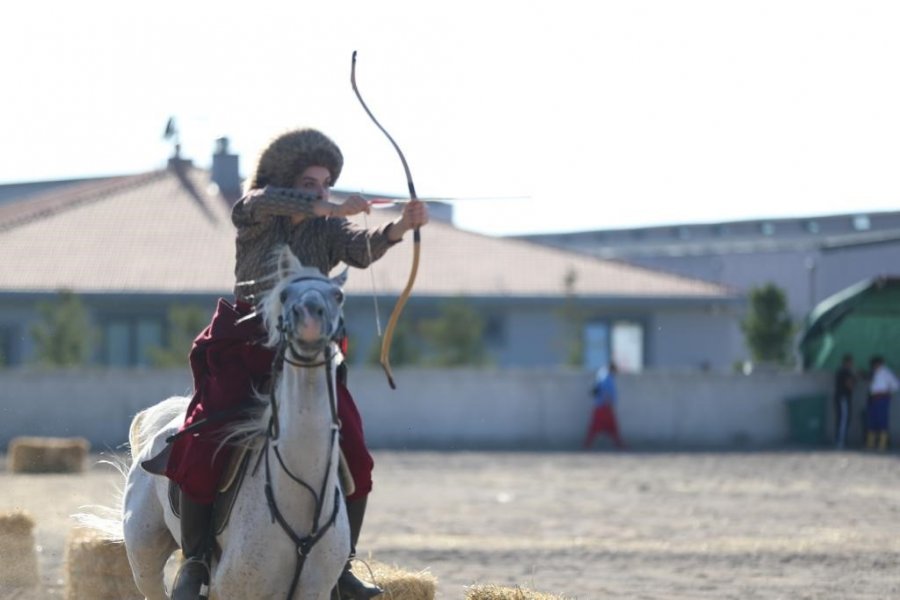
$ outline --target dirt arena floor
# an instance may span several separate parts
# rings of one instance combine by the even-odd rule
[[[574,599],[869,599],[900,598],[900,464],[897,456],[844,452],[663,453],[484,453],[376,452],[376,483],[360,546],[361,554],[411,570],[427,570],[439,579],[439,599],[463,599],[466,586],[478,583],[517,585]],[[0,474],[0,510],[23,508],[34,514],[43,584],[42,598],[62,598],[63,548],[72,523],[69,516],[85,504],[107,503],[120,475],[108,467],[94,466],[85,474],[74,476]]]

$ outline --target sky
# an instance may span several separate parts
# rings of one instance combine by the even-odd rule
[[[227,135],[247,177],[260,150],[276,134],[297,126],[315,126],[337,141],[346,159],[338,188],[376,195],[406,193],[405,175],[394,150],[364,113],[350,87],[351,54],[358,50],[357,82],[364,99],[405,153],[420,197],[453,197],[458,226],[493,236],[892,210],[900,210],[900,3],[891,1],[763,0],[506,1],[250,2],[160,0],[150,3],[34,0],[5,8],[0,31],[0,57],[6,82],[0,109],[0,183],[139,173],[163,167],[173,148],[162,136],[168,117],[175,117],[184,156],[208,168],[216,139]]]

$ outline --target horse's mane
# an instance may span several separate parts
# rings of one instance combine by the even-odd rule
[[[271,405],[268,399],[258,390],[254,390],[254,402],[244,413],[244,418],[237,419],[227,424],[222,428],[220,441],[216,451],[217,452],[227,445],[234,446],[252,447],[256,445],[257,441],[266,435],[271,414]]]

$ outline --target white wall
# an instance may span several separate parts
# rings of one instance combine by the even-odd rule
[[[9,440],[17,435],[80,436],[89,439],[96,450],[113,448],[126,442],[131,419],[139,410],[172,395],[189,394],[193,386],[188,370],[106,370],[66,371],[14,369],[0,372],[0,448],[5,448]]]
[[[493,447],[576,448],[582,442],[592,405],[588,392],[592,379],[589,374],[564,370],[474,371],[417,371],[395,374],[403,393],[390,393],[378,372],[355,373],[353,386],[372,446],[403,447],[435,446],[452,448]],[[633,447],[740,447],[781,445],[791,441],[786,398],[830,393],[831,375],[772,373],[749,376],[692,372],[677,373],[649,372],[638,375],[620,375],[619,383],[620,400],[618,414],[623,437]]]
[[[591,374],[565,370],[398,370],[395,374],[398,390],[390,390],[381,370],[357,369],[351,372],[351,388],[362,411],[368,440],[372,448],[522,448],[551,449],[578,448],[582,440],[591,408],[589,393]],[[620,398],[618,411],[623,437],[634,448],[747,447],[776,446],[790,442],[790,433],[785,398],[813,393],[829,394],[831,379],[829,374],[768,373],[749,376],[697,372],[683,373],[650,372],[639,375],[620,375]],[[188,392],[191,386],[187,371],[122,370],[77,372],[36,372],[11,370],[0,372],[0,450],[16,435],[83,436],[92,441],[95,449],[114,448],[126,441],[130,419],[137,411],[168,396]]]

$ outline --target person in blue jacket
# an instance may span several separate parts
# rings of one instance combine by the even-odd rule
[[[608,434],[617,448],[625,448],[624,443],[621,438],[615,413],[615,408],[618,398],[616,383],[617,365],[612,361],[607,367],[599,369],[595,383],[592,390],[594,399],[594,408],[591,420],[583,446],[586,450],[590,448],[597,435]]]

